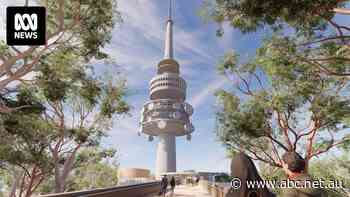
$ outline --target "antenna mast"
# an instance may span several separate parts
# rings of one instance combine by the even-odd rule
[[[172,14],[173,4],[173,0],[169,0],[169,7],[168,18],[166,28],[165,46],[164,58],[167,59],[172,59],[173,57],[173,25]]]

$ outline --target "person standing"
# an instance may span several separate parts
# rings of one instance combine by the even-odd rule
[[[168,182],[167,175],[164,175],[161,181],[161,190],[159,194],[164,196],[165,197],[167,190]]]
[[[299,154],[294,151],[290,151],[292,152],[286,152],[282,157],[282,166],[284,171],[287,175],[289,180],[293,180],[296,184],[298,183],[302,185],[298,185],[293,188],[287,188],[283,190],[283,197],[321,197],[328,196],[319,188],[306,187],[307,182],[313,182],[312,178],[309,174],[305,173],[305,161]]]
[[[171,192],[172,197],[174,195],[174,191],[176,184],[176,182],[174,176],[173,176],[170,181],[171,191]]]
[[[232,180],[239,180],[240,185],[236,188],[237,187],[234,187],[230,190],[226,196],[227,197],[276,197],[276,195],[270,191],[267,187],[257,188],[249,188],[247,184],[241,184],[242,183],[247,183],[247,181],[260,181],[262,182],[263,180],[260,176],[256,167],[254,163],[251,158],[247,155],[242,152],[237,154],[232,158],[231,165],[231,176],[235,178]]]

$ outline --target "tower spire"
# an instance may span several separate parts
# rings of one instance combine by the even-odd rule
[[[172,13],[173,5],[172,7],[173,1],[171,0],[169,0],[169,10],[167,23],[166,28],[165,46],[164,59],[172,59],[173,57],[173,26]]]
[[[172,20],[172,11],[173,1],[171,0],[169,0],[169,5],[168,16],[168,20]]]

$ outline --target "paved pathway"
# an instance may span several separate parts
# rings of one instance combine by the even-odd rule
[[[199,186],[193,186],[195,187],[189,186],[177,186],[175,189],[175,191],[173,197],[210,197],[210,195]],[[172,197],[171,192],[168,192],[166,196],[167,197]]]

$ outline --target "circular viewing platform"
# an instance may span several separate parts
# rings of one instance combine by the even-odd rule
[[[161,134],[169,134],[177,136],[181,136],[189,134],[194,131],[194,127],[191,122],[190,117],[193,113],[193,107],[187,103],[181,102],[177,102],[176,100],[168,99],[161,99],[159,100],[153,100],[145,104],[142,110],[141,115],[141,122],[140,120],[141,128],[141,132],[153,136],[157,136]]]

